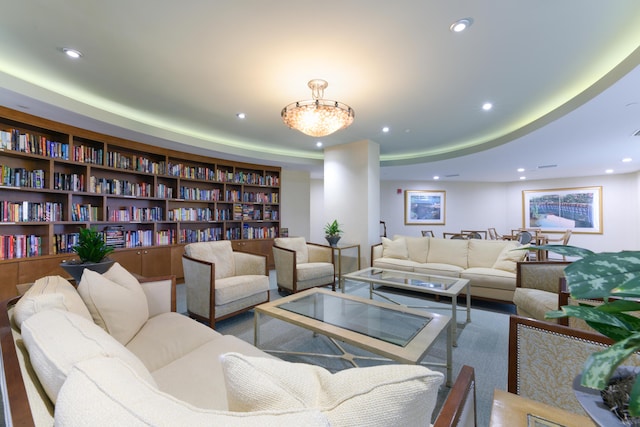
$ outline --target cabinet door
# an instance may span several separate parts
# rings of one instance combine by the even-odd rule
[[[262,239],[258,240],[238,240],[231,242],[234,249],[246,252],[254,253],[266,256],[267,258],[267,268],[271,269],[275,268],[275,264],[273,258],[272,245],[273,247],[273,239]]]
[[[176,280],[181,283],[184,281],[184,273],[182,260],[182,256],[184,252],[184,245],[177,245],[171,247],[171,274],[174,274],[176,276]]]
[[[134,248],[132,249],[127,249],[117,250],[109,255],[111,259],[117,262],[124,268],[131,273],[134,274],[142,275],[142,267],[141,248]]]
[[[59,266],[64,260],[77,259],[77,256],[70,254],[62,256],[42,257],[36,257],[29,259],[21,259],[19,266],[19,272],[18,283],[29,283],[46,276],[56,275],[60,275],[68,280],[72,280],[70,275]]]
[[[146,248],[139,248],[142,256],[142,276],[149,277],[164,276],[172,274],[172,268],[171,264],[172,260],[171,249],[170,247],[158,247],[154,248],[152,247]]]
[[[16,286],[19,282],[18,283],[18,279],[19,261],[13,262],[2,262],[0,265],[0,299],[3,300],[10,298],[18,294]]]

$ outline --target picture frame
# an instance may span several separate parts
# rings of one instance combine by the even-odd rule
[[[568,229],[575,233],[603,234],[602,217],[602,186],[589,187],[567,188],[537,190],[522,190],[523,216],[523,228],[539,228],[544,232],[563,232]]]
[[[405,225],[444,225],[446,214],[446,191],[420,190],[405,190],[404,206],[405,216]]]

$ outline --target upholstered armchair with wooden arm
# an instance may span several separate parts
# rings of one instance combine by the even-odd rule
[[[286,290],[294,293],[314,287],[331,285],[333,290],[335,290],[334,264],[333,251],[329,246],[306,242],[305,237],[294,237],[290,238],[274,238],[273,252],[277,278],[278,291]]]
[[[571,262],[557,261],[538,261],[536,262],[518,262],[516,269],[516,288],[513,297],[513,301],[516,306],[517,314],[521,316],[533,318],[539,320],[545,320],[544,315],[549,311],[559,309],[559,304],[560,278],[564,277],[564,268]],[[557,323],[556,319],[549,321]]]
[[[205,322],[213,329],[217,320],[224,319],[248,310],[259,304],[269,301],[269,280],[266,260],[265,256],[232,250],[231,241],[225,241],[202,242],[187,244],[182,258],[183,262],[186,291],[187,310],[190,317]]]

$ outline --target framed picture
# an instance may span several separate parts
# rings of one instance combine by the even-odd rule
[[[523,202],[523,228],[540,228],[544,231],[549,232],[555,231],[560,232],[570,229],[575,233],[587,233],[602,234],[602,187],[585,187],[581,188],[574,188],[539,190],[526,190],[522,192]]]
[[[409,190],[405,190],[405,225],[445,225],[446,191]]]

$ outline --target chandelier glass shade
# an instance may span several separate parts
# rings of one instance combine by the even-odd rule
[[[323,99],[324,89],[329,85],[326,81],[319,79],[309,81],[308,85],[312,90],[312,95],[313,99],[295,102],[290,104],[283,108],[281,115],[284,123],[291,128],[313,137],[321,137],[329,135],[352,124],[355,116],[354,110],[346,104],[335,101],[327,100]]]

